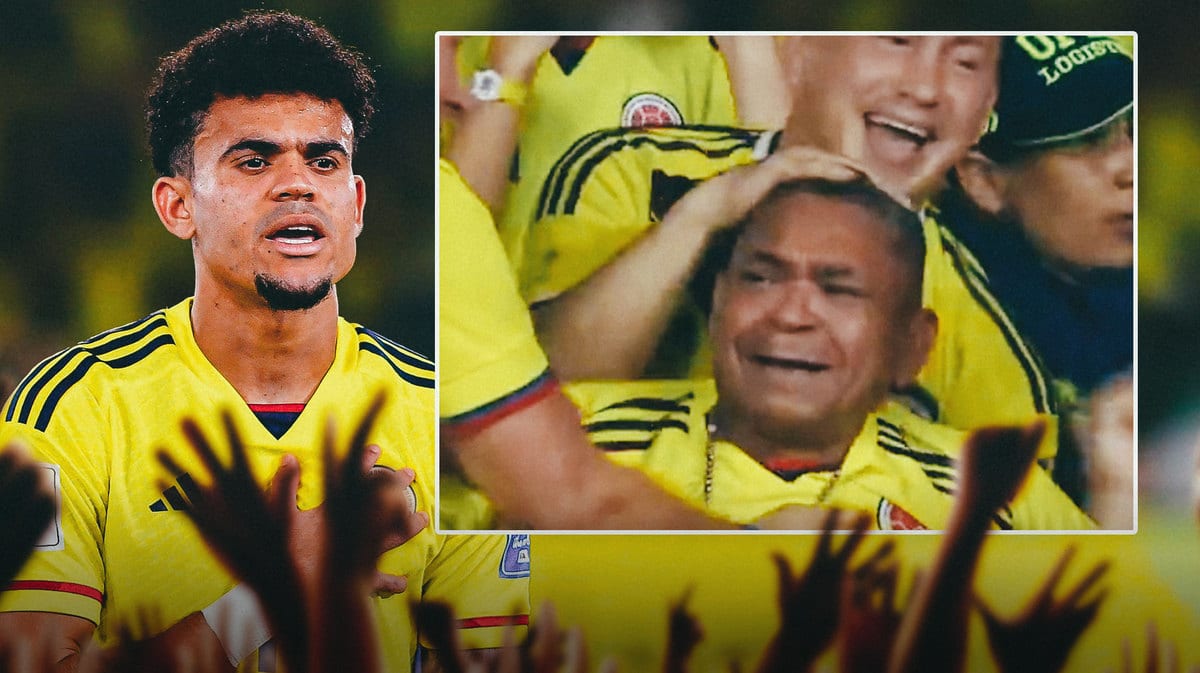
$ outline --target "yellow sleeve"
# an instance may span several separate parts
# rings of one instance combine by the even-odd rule
[[[515,281],[487,209],[448,162],[442,161],[440,166],[439,219],[439,370],[440,414],[444,422],[459,423],[544,379],[549,364],[536,339],[528,310],[518,294]]]
[[[1057,421],[1054,398],[1049,379],[1037,355],[1019,333],[988,288],[986,277],[972,255],[930,217],[925,217],[926,258],[924,282],[924,304],[938,315],[938,334],[926,365],[918,376],[918,384],[937,402],[936,419],[940,422],[964,430],[987,425],[1024,424],[1040,417],[1046,421],[1051,441],[1045,443],[1039,458],[1052,458],[1057,446]]]
[[[14,418],[0,429],[0,447],[14,439],[24,445],[41,465],[54,488],[58,506],[53,523],[38,542],[30,559],[7,589],[0,593],[0,611],[26,611],[49,612],[78,616],[98,624],[105,586],[103,557],[104,529],[107,514],[108,454],[106,435],[109,422],[100,411],[103,407],[84,386],[74,386],[53,405],[54,414],[45,419],[44,432],[36,413],[39,405],[30,405],[34,413],[25,418],[18,404],[21,391],[36,396],[40,384],[53,395],[52,378],[38,378],[40,368],[34,370],[9,402],[5,416]],[[70,358],[69,352],[57,357]]]
[[[1058,487],[1041,467],[1035,464],[1017,494],[1011,506],[1013,528],[1019,530],[1040,530],[1044,531],[1065,530],[1093,530],[1098,528],[1097,524],[1085,513]]]
[[[453,535],[445,537],[445,543],[427,569],[423,600],[445,602],[453,607],[464,645],[467,649],[498,647],[503,643],[504,629],[510,625],[516,626],[517,642],[522,638],[529,616],[530,539],[527,534],[507,535]]]
[[[580,283],[606,264],[623,249],[641,237],[652,224],[646,204],[650,204],[650,177],[628,165],[629,160],[636,161],[636,156],[615,155],[600,163],[587,177],[550,175],[550,193],[560,193],[558,207],[551,208],[531,225],[526,236],[520,283],[522,295],[529,304],[550,300]],[[572,199],[571,194],[577,191],[579,197]],[[561,191],[555,188],[561,178]]]
[[[725,127],[665,127],[626,130],[616,129],[595,132],[578,140],[564,155],[544,183],[534,219],[525,238],[521,276],[522,296],[531,304],[552,299],[587,278],[664,217],[674,203],[696,184],[735,166],[753,163],[775,136],[758,131]]]

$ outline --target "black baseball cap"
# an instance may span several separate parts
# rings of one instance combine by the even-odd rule
[[[996,158],[1078,140],[1132,111],[1134,78],[1132,58],[1121,44],[1109,36],[1019,35],[1005,38],[1001,60],[999,97],[987,132],[981,139],[978,147],[984,154]]]

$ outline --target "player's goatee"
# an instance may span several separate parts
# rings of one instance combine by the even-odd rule
[[[332,288],[332,279],[328,277],[321,279],[306,287],[300,287],[289,285],[279,278],[258,273],[255,277],[255,283],[258,294],[265,300],[270,308],[275,311],[300,311],[312,308],[328,297]]]

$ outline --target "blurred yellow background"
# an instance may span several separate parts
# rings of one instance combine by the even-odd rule
[[[458,2],[300,0],[290,3],[264,2],[255,7],[286,8],[319,21],[370,58],[381,86],[380,115],[354,162],[368,184],[367,218],[356,267],[340,288],[343,314],[430,356],[433,350],[434,170],[435,134],[434,30],[659,30],[978,29],[1061,26],[1065,30],[1138,31],[1139,255],[1139,435],[1141,439],[1144,515],[1136,545],[1147,550],[1160,574],[1192,608],[1200,606],[1200,583],[1194,582],[1198,539],[1190,496],[1195,437],[1200,436],[1200,359],[1190,348],[1200,337],[1200,202],[1193,183],[1200,172],[1200,81],[1196,76],[1200,55],[1189,36],[1173,34],[1169,26],[1200,25],[1200,3],[1132,6],[1067,0],[967,5],[952,9],[927,1],[814,3],[768,0],[751,7],[726,0]],[[162,230],[148,199],[154,176],[143,145],[142,96],[157,59],[203,30],[240,13],[244,5],[222,1],[194,5],[156,0],[60,0],[48,3],[0,2],[0,156],[0,379],[0,390],[6,390],[41,358],[103,329],[130,321],[191,293],[192,274],[188,247]],[[753,564],[766,574],[764,547],[726,539],[710,546],[736,556],[754,548]],[[610,570],[600,552],[596,574]],[[669,564],[642,579],[672,571]],[[1010,548],[1049,544],[1012,542]],[[567,605],[568,617],[584,608]]]

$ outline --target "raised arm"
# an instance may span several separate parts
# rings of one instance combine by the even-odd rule
[[[506,100],[482,101],[468,97],[444,155],[459,168],[463,177],[494,213],[498,214],[503,207],[507,191],[509,168],[517,145],[523,100]],[[527,91],[532,82],[539,58],[559,39],[557,35],[528,35],[524,36],[491,36],[486,66],[500,75],[512,91]],[[453,50],[442,49],[442,58],[454,58]],[[449,76],[451,69],[445,68],[442,76]]]
[[[840,516],[835,511],[826,515],[824,530],[808,567],[798,575],[794,575],[790,564],[784,556],[776,554],[774,558],[779,578],[780,628],[767,646],[758,669],[759,673],[773,673],[787,671],[807,671],[832,642],[838,628],[842,585],[850,577],[849,561],[863,541],[869,518],[864,513],[855,517],[851,533],[838,549],[833,548],[833,533]]]
[[[550,301],[538,305],[533,312],[537,333],[557,375],[567,381],[590,379],[633,379],[642,376],[714,233],[736,225],[775,185],[791,180],[813,177],[845,182],[861,176],[863,171],[849,160],[808,147],[783,149],[759,164],[732,169],[697,186],[671,207],[661,222],[583,282]]]
[[[1091,591],[1107,572],[1108,561],[1099,562],[1062,598],[1056,599],[1054,594],[1061,582],[1065,570],[1075,552],[1075,547],[1068,547],[1035,594],[1020,613],[1010,618],[1002,618],[977,597],[976,604],[983,616],[992,650],[1003,673],[1054,673],[1061,670],[1076,642],[1091,623],[1107,593],[1107,590]]]
[[[735,525],[712,518],[666,492],[640,471],[611,463],[591,444],[579,423],[578,410],[558,391],[499,420],[472,436],[455,440],[453,448],[469,478],[485,492],[500,512],[538,529],[733,529]]]
[[[80,670],[81,653],[90,641],[95,626],[92,622],[76,616],[44,612],[9,612],[0,615],[0,670],[37,672],[72,673]]]
[[[721,35],[714,38],[725,61],[740,125],[752,128],[775,129],[784,127],[792,103],[782,65],[777,54],[774,36]]]
[[[962,452],[958,492],[942,542],[930,570],[916,589],[901,625],[888,670],[892,673],[926,672],[931,673],[953,673],[961,669],[964,656],[972,581],[992,515],[1013,497],[1033,462],[1045,426],[1040,421],[1027,427],[995,427],[979,429],[969,435]]]

